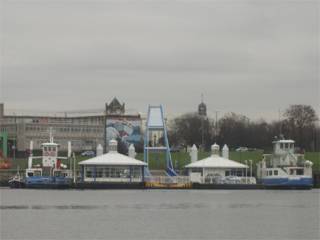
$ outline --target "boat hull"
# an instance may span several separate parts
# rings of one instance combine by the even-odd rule
[[[25,182],[22,182],[18,180],[12,180],[14,181],[9,181],[9,187],[12,188],[26,188],[26,186]]]
[[[30,188],[47,189],[67,188],[70,188],[73,180],[71,178],[67,178],[57,177],[56,178],[52,177],[28,177],[26,181],[26,188]]]
[[[26,183],[26,188],[41,189],[67,189],[71,187],[71,183],[52,183],[48,184],[34,183]]]
[[[312,189],[313,186],[311,185],[265,185],[265,189],[271,189],[288,190],[308,190]]]
[[[267,189],[311,189],[313,186],[313,179],[308,177],[293,178],[287,177],[289,178],[274,178],[262,179],[261,182],[265,187]]]

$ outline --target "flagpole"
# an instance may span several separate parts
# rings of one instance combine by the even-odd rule
[[[75,182],[75,174],[76,176],[75,165],[76,160],[75,157],[75,153],[73,153],[74,163],[74,184]]]

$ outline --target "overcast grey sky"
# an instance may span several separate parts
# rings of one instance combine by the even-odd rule
[[[294,104],[304,104],[311,105],[319,115],[319,1],[106,1],[1,1],[1,89],[0,102],[5,103],[5,113],[19,109],[63,111],[102,108],[115,97],[129,109],[136,109],[141,112],[147,112],[149,105],[162,105],[165,113],[183,113],[196,111],[203,93],[209,116],[215,116],[214,111],[219,111],[219,118],[229,111],[245,115],[252,120],[262,118],[268,121],[279,119],[279,109],[283,110]]]

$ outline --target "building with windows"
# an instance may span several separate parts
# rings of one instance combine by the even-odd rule
[[[133,138],[134,145],[139,145],[141,141],[141,136],[139,124],[141,124],[141,118],[138,112],[126,114],[124,109],[125,103],[121,105],[115,97],[110,104],[106,104],[106,108],[104,109],[81,111],[53,113],[33,113],[29,112],[19,113],[15,113],[8,115],[4,115],[4,104],[0,103],[0,132],[6,134],[6,138],[0,136],[0,145],[3,151],[7,153],[7,157],[11,158],[18,157],[27,157],[27,151],[30,147],[30,141],[32,140],[35,153],[41,153],[41,144],[49,141],[49,129],[51,125],[55,142],[59,144],[62,155],[67,153],[68,145],[68,141],[71,141],[72,147],[72,151],[78,154],[83,151],[90,150],[95,150],[99,144],[106,147],[106,139],[111,136],[107,131],[107,123],[111,127],[110,130],[113,134],[112,136],[118,136],[131,143]],[[121,119],[124,130],[120,131],[120,124],[116,125],[117,129],[111,123],[119,123]],[[131,119],[134,119],[135,124],[130,124]]]

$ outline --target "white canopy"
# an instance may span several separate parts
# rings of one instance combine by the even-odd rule
[[[134,166],[147,166],[147,163],[143,162],[144,161],[137,160],[119,153],[108,153],[80,162],[79,165],[115,165]]]
[[[233,168],[242,169],[249,168],[249,166],[221,157],[217,155],[213,155],[209,157],[202,160],[196,161],[198,162],[191,163],[185,166],[185,168],[204,168],[202,167],[209,168]]]

